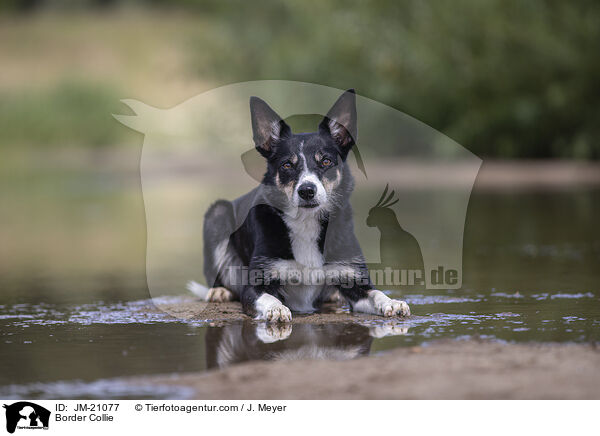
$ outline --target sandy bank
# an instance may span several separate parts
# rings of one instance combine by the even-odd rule
[[[596,399],[600,398],[600,349],[590,345],[553,345],[506,344],[472,341],[442,341],[425,346],[400,349],[377,356],[359,358],[347,361],[306,360],[300,361],[253,362],[232,366],[223,370],[204,373],[136,379],[135,384],[179,385],[193,388],[196,399]]]
[[[142,307],[138,310],[145,312],[165,312],[171,316],[186,320],[206,321],[213,325],[221,325],[239,321],[252,321],[252,317],[243,314],[240,302],[216,303],[207,303],[191,297],[185,297],[180,299],[175,303],[167,303],[155,302],[156,306],[151,305]],[[327,304],[320,313],[304,314],[293,314],[292,324],[320,324],[343,323],[360,323],[374,321],[402,322],[415,317],[401,318],[386,318],[381,316],[358,313],[352,313],[336,304]]]

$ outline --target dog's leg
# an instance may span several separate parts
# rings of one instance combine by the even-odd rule
[[[353,271],[349,274],[347,270],[351,266],[347,265],[340,272],[339,280],[340,280],[339,288],[341,293],[350,303],[353,311],[378,315],[386,317],[399,316],[410,316],[410,308],[406,302],[389,298],[383,292],[373,289],[369,278],[367,266],[359,263],[352,266]]]
[[[333,264],[328,268],[328,273],[329,277],[337,278],[340,292],[348,301],[352,307],[352,311],[366,313],[388,317],[395,316],[406,316],[410,315],[410,309],[405,301],[397,300],[393,300],[382,292],[374,289],[369,276],[369,271],[364,263],[360,262],[355,263]]]
[[[221,302],[238,299],[241,291],[241,280],[239,276],[242,264],[237,253],[229,242],[231,236],[235,229],[234,213],[232,204],[225,200],[218,200],[207,211],[204,218],[204,272],[209,289],[205,298],[206,301]]]
[[[336,291],[330,294],[324,301],[324,303],[339,303],[343,301],[341,293],[340,294],[339,290],[336,290]]]

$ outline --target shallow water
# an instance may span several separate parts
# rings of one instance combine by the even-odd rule
[[[0,306],[0,353],[3,357],[3,370],[0,376],[0,397],[55,398],[184,398],[191,393],[185,389],[162,386],[154,388],[129,386],[118,378],[129,376],[202,371],[254,360],[279,360],[309,358],[344,360],[377,353],[399,347],[425,345],[432,340],[449,338],[456,339],[480,338],[512,342],[600,342],[600,295],[592,292],[576,293],[542,293],[524,294],[447,292],[435,295],[412,294],[404,296],[415,314],[408,319],[320,325],[296,324],[290,327],[267,327],[264,323],[232,322],[224,326],[213,326],[207,321],[177,319],[165,314],[144,311],[150,300],[111,304],[101,302],[83,305],[21,304]],[[177,304],[178,297],[158,298],[159,303]]]
[[[392,294],[409,302],[413,315],[407,320],[333,325],[294,325],[290,330],[265,327],[251,322],[214,326],[209,322],[172,319],[169,315],[139,310],[149,303],[144,271],[144,214],[138,178],[122,180],[88,173],[55,179],[38,174],[16,189],[0,186],[4,199],[3,226],[0,232],[0,397],[29,398],[184,398],[191,393],[185,389],[168,387],[134,387],[122,382],[122,377],[202,371],[250,360],[312,358],[347,359],[407,346],[424,345],[438,339],[482,338],[511,342],[599,342],[600,338],[600,229],[596,223],[600,212],[600,189],[571,189],[547,191],[473,191],[464,233],[463,286],[461,290],[410,291]],[[188,204],[182,189],[173,185],[174,200]],[[179,287],[161,301],[177,302]],[[28,200],[24,201],[20,189],[27,189]]]

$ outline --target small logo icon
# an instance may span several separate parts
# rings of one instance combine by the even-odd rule
[[[14,433],[16,429],[48,429],[50,416],[51,412],[43,407],[31,402],[22,401],[7,405],[2,405],[6,410],[6,428],[9,433]]]

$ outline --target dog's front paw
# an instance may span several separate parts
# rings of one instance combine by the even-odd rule
[[[268,322],[291,322],[292,316],[290,309],[285,306],[281,304],[271,308],[267,310],[265,316],[264,314],[264,319]]]
[[[386,317],[399,316],[405,317],[410,315],[410,309],[407,303],[401,300],[397,300],[389,299],[389,301],[385,302],[380,309],[382,315]]]
[[[378,290],[372,290],[368,292],[368,297],[358,300],[353,306],[353,310],[357,312],[361,312],[379,315],[386,317],[399,316],[410,316],[410,309],[407,303],[403,301],[391,299],[382,292]]]
[[[291,322],[292,320],[291,310],[284,305],[275,297],[269,294],[262,294],[256,301],[256,309],[257,315],[256,319],[263,320],[270,322]]]

